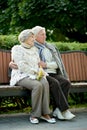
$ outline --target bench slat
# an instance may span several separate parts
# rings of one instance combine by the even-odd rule
[[[11,56],[10,51],[5,52],[7,51],[0,51],[0,83],[8,83],[9,82],[8,71],[9,63],[11,60]]]

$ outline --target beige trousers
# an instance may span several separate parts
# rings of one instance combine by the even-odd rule
[[[49,104],[49,86],[48,81],[44,78],[43,78],[39,81],[37,80],[33,80],[28,78],[28,77],[26,78],[25,78],[19,81],[17,84],[18,85],[22,86],[30,90],[31,90],[31,95],[32,109],[31,116],[34,117],[40,117],[41,115],[48,114],[50,113]]]

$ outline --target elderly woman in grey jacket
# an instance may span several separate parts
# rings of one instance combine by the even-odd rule
[[[43,75],[42,73],[39,81],[37,78],[38,78],[38,73],[39,69],[38,62],[40,62],[40,61],[37,48],[34,45],[34,35],[30,29],[25,29],[27,30],[24,30],[19,34],[18,39],[21,44],[22,45],[17,45],[13,47],[11,52],[12,60],[17,64],[18,68],[19,69],[12,69],[10,84],[11,86],[15,85],[19,85],[24,87],[30,90],[31,90],[32,109],[32,111],[30,115],[30,122],[35,124],[38,123],[39,123],[39,118],[41,118],[45,120],[50,123],[54,123],[56,122],[55,119],[50,117],[49,115],[50,111],[49,106],[49,85],[45,77],[44,76],[44,71],[42,71]]]

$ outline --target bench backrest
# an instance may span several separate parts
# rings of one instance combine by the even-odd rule
[[[64,63],[65,67],[71,81],[77,81],[75,82],[80,81],[87,81],[87,54],[86,56],[87,52],[79,51],[71,51],[69,52],[65,52],[61,53],[62,59]],[[9,63],[11,59],[11,55],[10,51],[0,50],[0,83],[9,83],[9,79],[8,74]]]
[[[68,52],[64,52],[61,54],[63,62],[64,62],[65,67],[70,79],[70,81],[77,81],[75,82],[80,81],[84,81],[82,82],[87,81],[87,52],[81,51],[70,51]]]
[[[0,50],[0,83],[8,83],[9,81],[8,73],[9,63],[11,60],[11,58],[10,51],[4,50]]]

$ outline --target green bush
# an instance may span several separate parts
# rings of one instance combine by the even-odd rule
[[[61,51],[65,51],[74,50],[78,50],[87,51],[87,43],[83,43],[71,42],[73,43],[67,42],[55,42],[52,44],[56,45],[57,48]]]
[[[4,49],[9,50],[15,45],[19,44],[17,37],[17,35],[0,35],[0,49]]]
[[[83,43],[71,42],[73,43],[67,42],[50,42],[50,43],[55,45],[60,51],[64,51],[75,50],[80,50],[87,51],[87,43]],[[0,35],[0,49],[5,49],[9,50],[15,45],[19,44],[18,37],[17,35]]]

